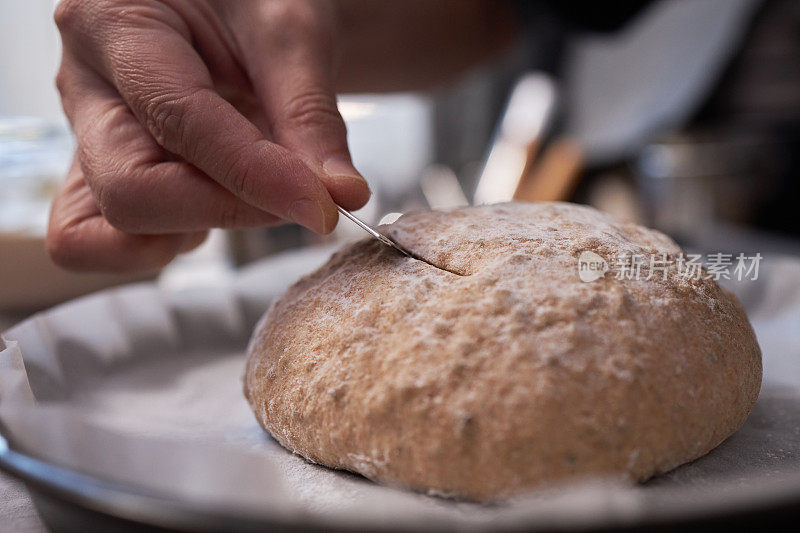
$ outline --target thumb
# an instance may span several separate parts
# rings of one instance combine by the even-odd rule
[[[301,156],[309,165],[318,170],[320,178],[335,202],[348,209],[355,209],[364,205],[370,197],[368,184],[353,165],[347,143],[346,127],[337,107],[333,83],[334,77],[332,13],[325,10],[323,4],[292,1],[283,3],[272,3],[281,9],[266,9],[262,12],[263,20],[246,24],[254,30],[242,32],[245,61],[258,98],[265,111],[274,141]]]

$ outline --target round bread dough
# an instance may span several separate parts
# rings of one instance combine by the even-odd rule
[[[711,279],[694,279],[672,266],[647,278],[650,255],[674,257],[682,250],[664,234],[637,225],[621,223],[592,208],[564,203],[510,203],[407,215],[381,230],[431,262],[468,275],[457,275],[401,255],[370,238],[344,247],[317,271],[296,283],[262,318],[249,345],[244,388],[259,423],[285,447],[316,463],[356,472],[376,481],[431,493],[482,500],[495,499],[550,484],[587,476],[610,476],[642,480],[706,454],[742,425],[757,398],[761,379],[761,352],[744,310],[735,297]],[[577,257],[586,250],[605,258],[613,270],[593,282],[580,281]],[[640,279],[617,279],[612,266],[624,254],[645,254]]]

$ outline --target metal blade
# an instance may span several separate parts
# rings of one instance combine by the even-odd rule
[[[340,213],[385,245],[394,249],[403,255],[410,258],[421,261],[435,268],[457,275],[464,275],[464,274],[447,269],[433,263],[406,249],[390,237],[382,234],[360,219],[348,211],[337,205],[337,208]]]

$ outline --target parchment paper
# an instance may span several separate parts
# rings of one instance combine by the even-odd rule
[[[760,280],[728,283],[746,305],[764,354],[764,384],[757,404],[745,427],[707,456],[642,485],[628,486],[601,480],[539,492],[503,504],[490,506],[446,500],[377,485],[361,477],[311,464],[283,449],[258,427],[241,393],[243,351],[254,324],[266,308],[292,281],[325,261],[330,249],[293,253],[268,260],[242,272],[231,286],[170,292],[146,283],[103,292],[40,313],[3,334],[4,348],[0,355],[0,418],[16,447],[32,455],[86,474],[209,506],[267,517],[279,516],[300,522],[375,528],[388,527],[586,527],[639,522],[644,519],[675,516],[689,517],[789,499],[800,501],[800,260],[768,255],[762,262]]]

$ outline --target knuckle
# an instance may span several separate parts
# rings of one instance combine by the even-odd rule
[[[89,32],[97,32],[99,28],[117,20],[130,10],[130,4],[116,0],[60,0],[54,11],[53,19],[57,27],[62,34],[85,34]]]
[[[131,200],[131,195],[127,193],[126,189],[119,180],[111,180],[112,184],[103,183],[108,180],[97,180],[97,185],[93,188],[98,208],[105,219],[111,226],[125,233],[134,234],[141,233],[142,223]]]
[[[91,264],[87,264],[88,251],[85,244],[86,240],[82,233],[80,227],[64,221],[57,223],[51,219],[45,238],[45,249],[52,262],[63,269],[74,271],[84,271],[91,270]]]
[[[249,146],[245,146],[234,153],[228,168],[224,170],[224,183],[228,184],[229,190],[236,196],[240,198],[247,199],[258,197],[258,191],[257,174],[256,169],[252,163],[252,158],[248,156]]]
[[[304,37],[317,33],[322,27],[321,21],[314,7],[305,2],[275,2],[267,4],[264,18],[267,22],[270,30],[267,35],[274,35]]]
[[[74,253],[72,240],[70,239],[68,230],[60,225],[55,226],[51,224],[48,228],[45,240],[46,251],[55,264],[64,268],[72,268],[74,265]]]
[[[78,136],[78,141],[76,149],[76,157],[79,162],[84,175],[84,179],[92,191],[105,185],[107,177],[112,177],[117,171],[118,164],[110,158],[100,154],[101,150],[86,135]]]
[[[150,98],[143,104],[144,111],[146,118],[146,125],[157,142],[163,146],[171,145],[180,124],[183,120],[183,109],[180,103],[180,95],[165,94]]]
[[[109,208],[101,209],[103,216],[111,226],[118,230],[128,234],[136,234],[141,233],[139,226],[124,208],[120,208],[119,203],[113,207]]]
[[[263,21],[263,27],[264,31],[260,33],[256,44],[275,53],[285,53],[300,50],[308,50],[319,56],[333,58],[334,27],[330,17],[326,17],[324,11],[306,2],[300,1],[266,3],[259,18]]]
[[[324,125],[328,126],[334,125],[344,131],[344,124],[336,106],[334,98],[330,95],[321,91],[308,91],[295,96],[286,103],[283,110],[284,119],[293,125],[301,127],[308,126],[314,127]]]
[[[186,90],[161,91],[156,94],[149,94],[143,97],[140,106],[144,114],[146,126],[155,140],[162,146],[181,155],[186,155],[187,141],[184,134],[187,107],[186,102],[197,95],[203,89],[184,89]]]
[[[111,226],[120,231],[125,233],[132,234],[138,233],[132,222],[121,210],[115,208],[113,209],[105,209],[101,210],[105,219]]]
[[[85,7],[85,3],[80,0],[61,0],[57,6],[54,13],[54,20],[60,31],[65,32],[74,29],[79,26],[83,17]]]
[[[242,211],[237,203],[233,203],[230,205],[223,206],[220,210],[216,227],[226,229],[236,228],[241,224],[242,218]]]
[[[59,93],[62,97],[62,99],[68,90],[68,81],[67,83],[68,76],[63,66],[58,70],[55,78],[55,82],[56,88]]]

